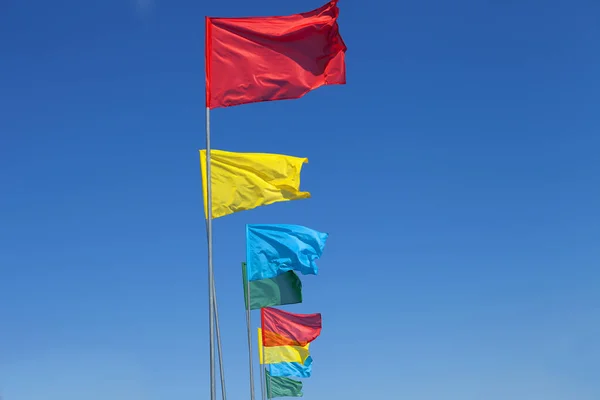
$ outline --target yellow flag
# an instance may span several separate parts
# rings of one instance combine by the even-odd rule
[[[284,362],[296,362],[303,365],[310,354],[309,351],[310,342],[305,346],[287,346],[263,347],[261,328],[258,328],[258,337],[259,359],[260,364],[272,364]],[[263,349],[264,351],[264,359],[263,356]]]
[[[216,218],[237,212],[254,208],[278,202],[309,198],[311,193],[299,191],[301,167],[309,159],[277,154],[253,153],[237,153],[211,149],[212,217]],[[205,216],[208,217],[207,191],[206,150],[200,150],[200,157],[204,194]]]

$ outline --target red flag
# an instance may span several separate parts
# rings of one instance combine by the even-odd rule
[[[317,338],[320,334],[322,326],[321,314],[296,314],[273,308],[263,308],[261,311],[263,346],[268,347],[291,345],[292,346],[305,346]]]
[[[300,98],[308,92],[324,85],[345,84],[345,55],[346,47],[339,33],[337,21],[339,11],[336,0],[332,0],[321,8],[309,12],[287,16],[235,18],[216,18],[206,17],[206,43],[205,47],[206,75],[206,105],[210,108],[225,107],[257,102]]]

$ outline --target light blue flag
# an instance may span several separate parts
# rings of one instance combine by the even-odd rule
[[[315,262],[322,254],[328,235],[302,226],[282,224],[253,224],[246,226],[247,258],[247,267],[248,277],[250,281],[272,278],[290,270],[294,270],[306,275],[317,275],[318,268]]]
[[[310,378],[312,371],[312,357],[308,356],[303,365],[299,363],[295,362],[285,362],[273,364],[269,364],[270,372],[271,376],[284,377]]]

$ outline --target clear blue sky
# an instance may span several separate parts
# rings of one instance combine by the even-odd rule
[[[304,278],[305,302],[287,310],[323,313],[324,333],[313,345],[314,376],[304,384],[306,399],[479,400],[597,400],[600,396],[600,210],[600,78],[600,3],[596,1],[450,1],[438,0],[373,2],[342,0],[340,26],[347,45],[347,85],[320,89],[299,100],[239,106],[213,111],[213,144],[223,150],[282,153],[309,157],[301,187],[312,192],[311,200],[282,203],[215,220],[215,266],[230,400],[247,399],[248,373],[240,265],[244,255],[244,223],[296,223],[331,233],[317,277]],[[206,244],[197,149],[204,147],[204,16],[280,15],[312,10],[325,0],[200,2],[187,0],[5,1],[0,6],[0,385],[3,400],[187,400],[208,398]]]

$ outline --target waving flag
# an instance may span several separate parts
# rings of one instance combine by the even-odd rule
[[[248,279],[252,281],[274,277],[290,270],[294,270],[304,274],[316,275],[318,271],[316,261],[322,255],[328,235],[303,226],[284,224],[251,224],[246,227],[246,240]]]
[[[225,107],[257,102],[300,98],[308,92],[324,85],[345,84],[345,55],[346,47],[340,35],[337,21],[339,12],[337,0],[333,0],[318,9],[306,13],[284,16],[236,18],[217,18],[207,17],[205,22],[206,36],[205,53],[206,75],[206,105],[210,108]]]
[[[320,313],[310,314],[296,314],[273,308],[262,308],[261,312],[262,334],[263,346],[268,347],[289,345],[294,346],[304,346],[313,341],[320,335],[322,327],[322,319]]]
[[[270,399],[280,397],[303,397],[303,391],[302,393],[303,384],[301,381],[297,381],[289,378],[282,377],[278,377],[271,375],[267,369],[265,378],[267,397]]]
[[[248,307],[248,297],[250,301],[250,310],[261,309],[259,308],[281,305],[296,304],[302,302],[302,284],[298,276],[292,271],[288,271],[275,277],[248,282],[247,279],[246,264],[243,262],[244,288],[246,310]],[[248,287],[250,290],[248,295]]]
[[[260,364],[273,364],[285,362],[298,363],[304,364],[310,355],[309,350],[309,343],[305,346],[290,346],[264,347],[262,344],[262,335],[260,327],[258,330],[258,337],[259,359]]]
[[[237,212],[279,202],[309,198],[311,193],[300,191],[300,176],[302,165],[309,159],[277,154],[255,153],[237,153],[211,149],[212,217],[216,218]],[[202,177],[204,192],[205,215],[208,216],[207,191],[206,150],[200,150]]]
[[[269,369],[272,376],[287,377],[309,378],[312,373],[312,364],[313,360],[310,355],[303,364],[295,362],[285,362],[273,364],[269,364]]]

